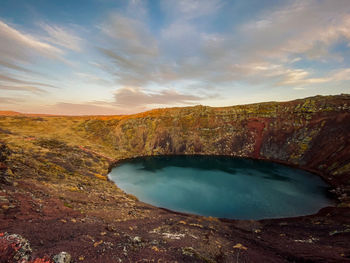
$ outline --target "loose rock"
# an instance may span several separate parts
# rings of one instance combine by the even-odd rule
[[[60,253],[54,256],[53,259],[55,263],[70,263],[71,261],[71,255],[69,253],[65,252],[60,252]]]

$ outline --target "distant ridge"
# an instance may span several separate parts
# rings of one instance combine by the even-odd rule
[[[0,111],[0,116],[21,116],[38,117],[55,116],[62,116],[64,115],[60,115],[44,114],[36,114],[26,113],[22,113],[14,111]]]
[[[242,104],[238,104],[227,106],[221,106],[221,107],[201,105],[187,106],[181,106],[158,108],[151,109],[141,112],[137,113],[125,114],[96,114],[98,115],[90,114],[79,115],[61,114],[52,114],[30,113],[24,113],[13,111],[0,111],[0,116],[15,116],[38,117],[77,117],[86,118],[90,117],[105,118],[127,118],[132,116],[143,117],[149,114],[155,114],[163,112],[170,110],[174,110],[188,108],[197,108],[201,107],[205,108],[222,109],[226,109],[234,107],[244,107],[258,105],[279,104],[284,105],[282,104],[298,103],[305,100],[315,99],[322,100],[333,99],[331,100],[338,99],[350,99],[350,94],[345,94],[341,94],[333,95],[318,95],[302,98],[284,101],[268,101],[252,103]]]
[[[0,116],[9,116],[24,115],[20,113],[19,112],[11,111],[0,111]]]

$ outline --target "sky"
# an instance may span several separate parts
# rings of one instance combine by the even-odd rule
[[[350,93],[350,0],[344,0],[263,0],[119,0],[1,0],[0,13],[0,110],[11,110],[30,113],[63,114],[72,115],[130,114],[157,108],[198,105],[223,106],[269,101],[284,101],[311,96]]]

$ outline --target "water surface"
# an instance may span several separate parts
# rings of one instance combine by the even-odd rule
[[[321,208],[333,204],[327,196],[327,185],[317,176],[307,172],[271,162],[235,158],[212,156],[158,156],[133,159],[114,168],[109,175],[110,179],[126,192],[137,196],[141,201],[176,211],[226,218],[241,219],[256,219],[297,216],[315,213]]]

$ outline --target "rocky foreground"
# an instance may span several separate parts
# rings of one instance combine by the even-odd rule
[[[7,112],[0,117],[0,262],[198,262],[350,262],[350,95],[321,96],[281,103],[274,102],[222,108],[214,108],[201,106],[155,110],[140,114],[125,116],[88,116],[84,117],[34,116]],[[236,156],[269,160],[284,163],[314,172],[328,182],[335,200],[335,206],[322,209],[315,215],[284,219],[262,220],[229,220],[176,213],[140,202],[136,197],[125,193],[106,177],[112,166],[125,159],[140,156],[163,154],[207,154]]]

